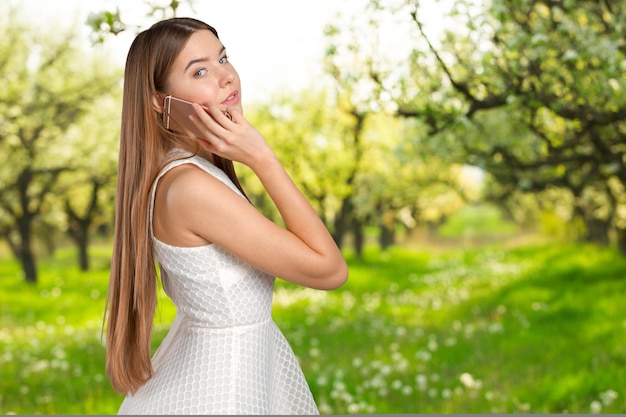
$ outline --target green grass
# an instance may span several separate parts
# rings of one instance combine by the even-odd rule
[[[583,245],[565,244],[505,249],[499,246],[431,252],[394,247],[384,253],[374,246],[367,247],[362,261],[347,253],[351,275],[347,284],[339,290],[327,292],[304,289],[279,281],[275,292],[274,317],[298,356],[322,414],[493,413],[626,413],[626,311],[623,299],[626,292],[626,259],[611,249]],[[104,347],[99,337],[108,276],[109,247],[92,248],[93,270],[87,274],[76,270],[73,250],[59,250],[53,259],[40,262],[40,282],[34,287],[23,282],[17,264],[6,257],[0,260],[0,412],[23,414],[114,414],[122,400],[109,386],[104,373]],[[154,347],[164,336],[174,311],[170,303],[162,298],[155,328]]]
[[[497,207],[493,205],[483,204],[465,206],[460,210],[452,215],[438,230],[438,234],[442,237],[458,239],[461,238],[467,239],[474,238],[490,238],[506,236],[517,232],[519,228],[513,222],[503,219],[502,211]]]

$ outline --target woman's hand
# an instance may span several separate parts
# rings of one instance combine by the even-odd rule
[[[273,152],[259,131],[249,124],[240,111],[235,109],[226,109],[233,119],[227,116],[215,105],[206,105],[207,110],[203,109],[199,104],[194,104],[195,115],[189,116],[192,121],[204,134],[204,139],[198,139],[201,146],[208,151],[225,158],[245,164],[254,170],[265,158],[273,156]]]
[[[272,275],[306,287],[321,289],[334,289],[344,284],[348,275],[348,268],[340,250],[317,213],[294,183],[260,133],[246,121],[238,109],[231,110],[232,121],[215,106],[207,106],[207,111],[194,103],[195,114],[189,117],[202,132],[205,139],[198,139],[202,147],[211,153],[245,164],[252,169],[279,211],[284,223],[284,228],[264,216],[260,212],[225,185],[211,176],[198,170],[177,168],[181,174],[179,180],[172,176],[171,190],[166,192],[176,196],[165,200],[172,202],[171,215],[182,222],[176,230],[187,230],[191,236],[219,245],[248,263]]]

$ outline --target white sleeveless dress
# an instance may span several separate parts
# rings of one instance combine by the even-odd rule
[[[271,314],[274,278],[250,266],[215,244],[196,247],[175,247],[164,243],[152,236],[155,247],[155,256],[160,266],[164,290],[176,306],[176,316],[167,335],[153,356],[154,376],[133,395],[127,395],[117,414],[290,414],[318,415],[319,412],[296,357],[287,341],[272,319]],[[194,164],[226,184],[244,198],[224,172],[203,158],[194,156],[172,162],[161,171],[153,187],[150,214],[151,227],[156,184],[168,170],[185,163]]]

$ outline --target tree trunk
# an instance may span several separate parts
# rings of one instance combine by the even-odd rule
[[[380,225],[379,244],[382,250],[384,250],[395,243],[395,234],[396,212],[389,210],[381,210],[382,213]]]
[[[622,254],[626,257],[626,229],[616,229],[617,239],[617,245],[620,252]]]
[[[350,231],[353,222],[352,217],[353,211],[353,207],[350,197],[343,199],[342,205],[334,222],[334,229],[333,238],[338,246],[338,247],[342,248],[343,241],[346,235]]]
[[[18,225],[20,240],[15,246],[16,248],[16,256],[21,264],[25,280],[29,283],[37,283],[37,271],[35,257],[32,249],[31,240],[30,219],[22,217],[18,221]]]
[[[91,181],[92,188],[90,202],[85,214],[81,216],[78,211],[73,208],[69,199],[65,199],[65,211],[69,219],[68,235],[75,241],[78,251],[78,258],[79,266],[81,271],[88,271],[90,266],[88,251],[90,234],[90,230],[99,211],[98,190],[107,182],[94,177]]]
[[[19,258],[22,268],[24,275],[25,280],[29,283],[33,284],[37,283],[37,272],[35,260],[34,256],[31,250],[23,251]]]
[[[80,238],[77,239],[77,243],[79,255],[79,265],[81,271],[88,271],[90,266],[89,263],[88,248],[89,244],[89,236],[87,230],[83,230],[81,234]]]
[[[585,240],[588,242],[597,243],[606,246],[610,243],[609,235],[610,225],[610,221],[591,217],[585,217],[585,225],[586,229]]]
[[[358,259],[362,259],[364,244],[365,236],[364,238],[363,226],[361,221],[355,220],[353,223],[354,245],[355,253]]]
[[[395,230],[393,226],[389,228],[386,224],[381,224],[380,227],[379,243],[382,250],[386,249],[395,243]]]

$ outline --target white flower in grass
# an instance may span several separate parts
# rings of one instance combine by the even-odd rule
[[[403,384],[401,380],[396,379],[396,380],[393,381],[391,385],[392,389],[396,390],[400,390],[402,388]]]
[[[354,399],[352,395],[346,392],[345,392],[341,395],[341,399],[346,403],[352,403]]]
[[[380,375],[376,375],[374,378],[369,381],[371,386],[373,387],[380,388],[385,388],[387,384],[385,379]]]
[[[51,396],[47,395],[44,395],[36,398],[36,402],[39,404],[47,404],[51,402],[52,400]]]
[[[65,359],[66,357],[66,353],[64,350],[62,345],[57,345],[53,347],[52,352],[55,358],[60,359]]]
[[[384,365],[380,370],[381,374],[386,375],[388,375],[392,373],[392,369],[391,366],[387,365]]]
[[[42,372],[48,370],[50,364],[48,360],[39,360],[34,363],[31,368],[31,371],[36,373],[38,372]]]
[[[370,362],[372,368],[374,369],[378,369],[382,367],[383,365],[381,361],[379,360],[374,360]]]
[[[546,309],[546,305],[544,302],[534,301],[531,306],[532,310],[537,311],[544,310]]]
[[[410,362],[405,358],[401,358],[396,365],[396,370],[403,373],[407,371],[408,370],[410,366]]]
[[[364,401],[358,401],[360,402],[353,404],[357,406],[358,406],[358,411],[362,412],[360,413],[370,414],[374,413],[375,409],[372,405],[369,404]]]
[[[344,392],[346,391],[346,385],[344,382],[340,381],[334,381],[333,386],[334,391],[343,393]]]
[[[332,407],[328,404],[324,402],[322,403],[320,403],[318,409],[319,407],[320,414],[327,415],[333,414],[333,412]]]
[[[471,374],[467,373],[462,373],[459,378],[461,383],[467,388],[474,389],[480,388],[481,384],[479,380],[474,379],[474,378]]]
[[[430,352],[423,350],[421,350],[415,353],[416,360],[417,359],[426,362],[430,360],[432,358],[432,354]]]
[[[431,338],[428,343],[428,349],[432,351],[436,351],[438,349],[438,345],[437,341],[433,338]]]
[[[488,332],[491,333],[500,333],[503,331],[503,327],[502,323],[493,323],[488,326]]]
[[[445,346],[451,347],[449,346],[455,346],[457,343],[457,338],[455,337],[448,337],[444,342]]]
[[[601,412],[602,410],[602,405],[600,401],[595,400],[591,402],[590,407],[590,412],[594,414],[597,414]]]
[[[602,404],[606,406],[610,406],[618,397],[618,393],[616,391],[612,390],[607,390],[607,391],[600,393],[600,398],[602,402]]]
[[[418,374],[415,378],[416,384],[419,390],[422,391],[426,390],[428,382],[428,381],[426,376],[422,374]]]

